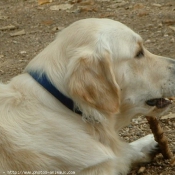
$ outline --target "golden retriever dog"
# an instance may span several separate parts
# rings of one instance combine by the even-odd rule
[[[149,162],[151,159],[151,154],[157,151],[157,145],[152,135],[148,135],[131,143],[126,143],[119,138],[118,131],[123,127],[128,125],[131,119],[139,115],[158,115],[168,109],[171,103],[167,98],[175,95],[175,60],[154,55],[144,48],[142,39],[140,36],[124,25],[119,22],[108,19],[97,19],[91,18],[78,21],[61,31],[53,42],[34,58],[27,66],[22,74],[15,77],[7,84],[0,84],[0,169],[1,173],[36,174],[65,174],[88,175],[126,175],[133,164]]]

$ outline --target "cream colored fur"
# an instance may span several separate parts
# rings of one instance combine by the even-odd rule
[[[155,150],[157,145],[151,134],[130,144],[124,142],[119,138],[118,133],[119,129],[129,124],[130,120],[140,114],[146,115],[155,113],[159,114],[163,111],[149,106],[145,104],[145,100],[167,96],[168,97],[174,95],[175,86],[174,61],[170,59],[157,56],[150,53],[144,48],[141,37],[123,24],[109,19],[85,19],[74,23],[59,33],[55,40],[32,60],[25,69],[24,73],[15,77],[7,84],[0,84],[0,173],[12,170],[17,171],[22,175],[22,171],[64,171],[74,171],[76,175],[117,175],[121,174],[126,175],[129,171],[132,164],[137,163],[149,162],[151,159],[150,153]],[[35,71],[42,75],[42,73],[46,73],[52,83],[64,94],[73,100],[83,113],[81,116],[68,109],[42,87],[26,72]],[[143,49],[144,55],[136,56]]]

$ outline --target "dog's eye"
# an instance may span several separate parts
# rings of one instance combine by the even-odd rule
[[[144,53],[143,50],[141,50],[136,54],[135,58],[140,58],[144,57]]]

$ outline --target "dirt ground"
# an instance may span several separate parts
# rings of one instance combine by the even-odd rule
[[[152,52],[159,55],[175,58],[175,0],[118,0],[91,0],[79,2],[81,0],[51,0],[38,0],[43,5],[39,5],[37,0],[0,0],[0,78],[4,83],[14,76],[22,72],[27,63],[38,53],[54,39],[57,32],[67,26],[71,23],[79,19],[91,17],[106,18],[114,19],[126,24],[142,36],[146,47]],[[160,154],[150,164],[142,165],[133,169],[129,175],[141,174],[144,175],[175,175],[175,166],[170,165],[168,160],[164,160]],[[121,131],[121,135],[125,140],[130,142],[143,136],[151,132],[149,129],[147,122],[143,117],[134,120],[128,127]],[[171,114],[160,118],[160,121],[169,140],[171,148],[175,150],[175,115]],[[63,4],[65,6],[57,6]],[[58,8],[62,8],[66,8],[58,10]],[[50,3],[43,3],[47,1]]]

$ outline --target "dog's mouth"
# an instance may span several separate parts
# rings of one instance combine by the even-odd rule
[[[151,99],[146,101],[146,104],[150,106],[155,106],[160,109],[163,108],[167,107],[168,105],[172,104],[172,102],[171,98],[154,98],[156,99]]]

